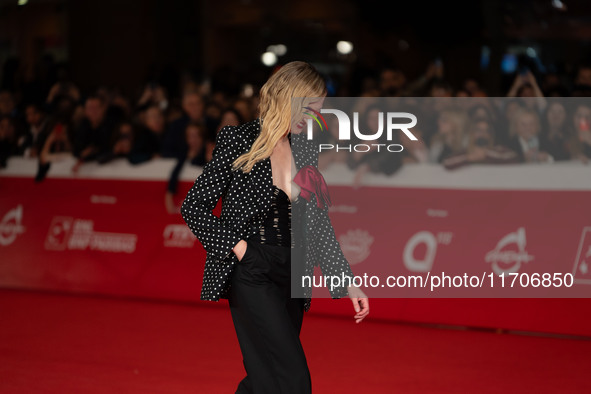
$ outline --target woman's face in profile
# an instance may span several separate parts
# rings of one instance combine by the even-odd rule
[[[302,117],[297,117],[294,119],[292,119],[291,132],[294,134],[300,134],[306,128],[307,120],[311,118],[314,123],[314,119],[309,115],[305,115]],[[315,113],[319,113],[322,108],[324,102],[325,96],[319,98],[315,98],[306,105],[304,106],[309,109],[303,109],[306,113],[316,115]]]

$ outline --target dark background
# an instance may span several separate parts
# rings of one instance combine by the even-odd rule
[[[20,81],[43,83],[45,73],[66,73],[84,92],[100,86],[118,87],[126,95],[139,95],[143,84],[152,80],[160,81],[174,97],[183,78],[210,79],[214,87],[236,93],[243,83],[261,84],[272,70],[261,63],[260,56],[270,44],[285,44],[288,50],[278,63],[297,59],[311,62],[333,78],[337,95],[354,95],[359,94],[361,79],[364,75],[377,75],[383,67],[400,68],[409,80],[419,77],[433,59],[440,58],[445,66],[446,80],[457,86],[467,78],[475,78],[490,95],[504,96],[515,73],[503,72],[501,65],[504,56],[512,54],[537,75],[556,72],[565,78],[571,78],[577,66],[588,61],[591,38],[591,2],[578,0],[552,1],[402,1],[390,2],[345,0],[309,1],[232,0],[225,1],[104,0],[100,1],[52,0],[30,0],[20,7],[15,0],[0,0],[0,56],[2,87],[10,89],[14,79],[11,70],[18,68]],[[350,40],[354,45],[353,54],[339,55],[334,47],[339,40]],[[527,48],[533,48],[536,57],[526,56]]]

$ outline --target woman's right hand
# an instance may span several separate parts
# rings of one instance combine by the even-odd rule
[[[354,316],[356,323],[360,323],[369,313],[369,303],[368,298],[363,291],[359,287],[352,285],[348,286],[347,285],[347,289],[349,296],[352,301],[356,313]]]
[[[246,251],[247,247],[247,242],[244,240],[240,240],[235,246],[233,249],[233,251],[236,255],[237,256],[239,261],[241,261]]]

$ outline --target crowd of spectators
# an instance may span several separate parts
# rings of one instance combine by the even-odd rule
[[[392,175],[407,163],[439,163],[451,170],[470,163],[548,163],[564,160],[577,160],[586,163],[591,157],[591,105],[583,99],[570,106],[558,97],[591,97],[591,67],[581,66],[571,82],[566,85],[562,76],[550,74],[537,78],[530,72],[518,73],[506,97],[500,103],[487,99],[487,93],[475,79],[468,79],[457,88],[447,82],[441,65],[431,64],[423,76],[415,81],[408,81],[401,69],[387,68],[362,82],[361,98],[399,97],[403,106],[423,121],[411,130],[419,138],[418,142],[398,136],[398,143],[405,148],[400,154],[381,154],[353,152],[343,155],[329,153],[321,155],[320,166],[325,167],[333,161],[343,161],[356,173],[355,182],[360,183],[365,173],[370,172]],[[146,85],[139,97],[127,97],[115,89],[101,88],[91,92],[81,92],[74,82],[62,78],[35,93],[33,101],[15,86],[3,86],[0,92],[0,168],[5,168],[11,155],[34,158],[38,161],[37,182],[43,181],[52,163],[65,157],[75,157],[74,174],[87,162],[105,163],[123,157],[135,165],[160,157],[177,159],[177,164],[172,171],[165,200],[167,210],[178,211],[173,202],[179,174],[186,162],[200,167],[211,159],[216,134],[224,125],[237,125],[254,119],[257,115],[257,100],[256,87],[251,94],[230,95],[221,91],[207,91],[205,85],[190,81],[180,87],[180,97],[170,97],[163,85],[153,82]],[[378,113],[384,111],[378,101],[363,108],[364,127],[368,130],[377,130]],[[467,98],[464,106],[461,98],[428,112],[423,104],[414,99],[422,97]],[[328,134],[323,137],[329,141],[335,134]],[[332,133],[339,128],[327,127]]]

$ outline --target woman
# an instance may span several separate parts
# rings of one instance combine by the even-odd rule
[[[591,158],[591,107],[583,102],[577,102],[574,107],[575,109],[571,119],[571,124],[574,131],[569,141],[569,149],[573,160],[580,160],[585,164],[587,164]]]
[[[448,109],[443,109],[439,114],[437,123],[438,131],[433,137],[431,141],[430,156],[432,162],[441,163],[450,156],[460,153],[465,150],[468,144],[466,130],[468,119],[466,113],[459,109],[450,108]]]
[[[304,272],[309,275],[318,264],[324,275],[353,275],[335,237],[323,200],[317,191],[315,201],[308,193],[308,185],[302,179],[314,180],[301,175],[299,184],[294,183],[294,174],[299,168],[313,171],[317,164],[317,149],[296,149],[292,155],[291,144],[299,141],[304,148],[309,147],[303,131],[305,123],[302,112],[290,110],[293,98],[315,97],[317,99],[300,99],[301,106],[319,110],[326,92],[324,81],[314,67],[302,62],[292,62],[279,69],[260,90],[259,119],[237,127],[224,127],[217,135],[213,156],[189,192],[181,208],[183,218],[207,251],[201,299],[206,300],[228,299],[247,375],[238,385],[236,393],[308,393],[312,390],[309,370],[299,337],[304,312],[310,308],[310,288],[304,288],[305,298],[292,298],[290,292],[292,263],[291,256],[302,256],[305,263]],[[367,297],[356,287],[343,285],[329,290],[334,299],[349,295],[354,304],[356,321],[360,322],[369,312]],[[299,232],[290,230],[292,202],[294,209],[293,218],[305,224]],[[218,218],[211,213],[222,196],[222,215]],[[296,234],[305,235],[296,240]]]
[[[541,138],[546,146],[549,153],[556,161],[571,160],[571,148],[570,144],[572,140],[571,134],[568,125],[569,115],[565,106],[561,101],[555,99],[549,102],[542,120],[543,125],[542,127]]]

